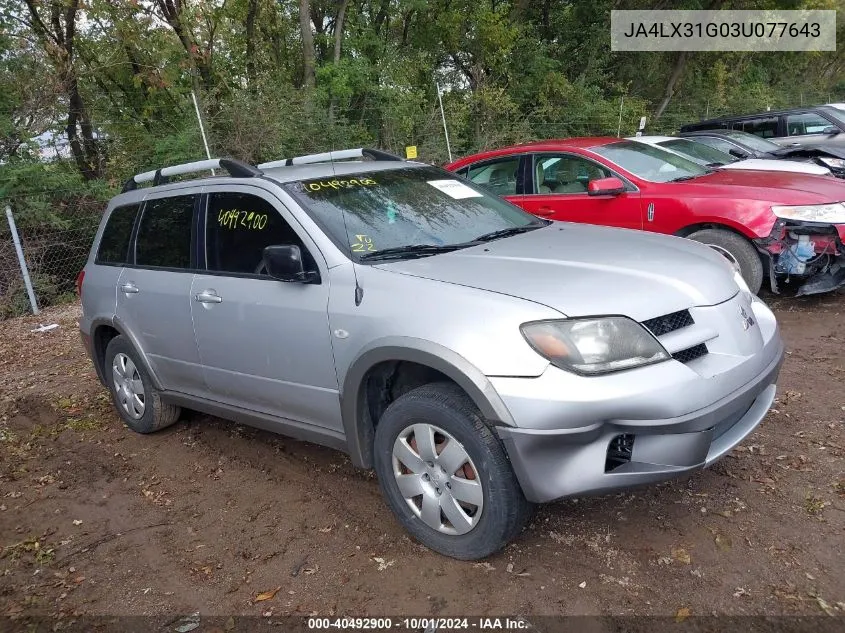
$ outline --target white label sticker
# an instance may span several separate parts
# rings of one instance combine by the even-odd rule
[[[476,191],[459,181],[450,179],[439,180],[427,181],[429,185],[434,187],[443,192],[454,199],[463,199],[475,197],[483,197],[483,194]]]

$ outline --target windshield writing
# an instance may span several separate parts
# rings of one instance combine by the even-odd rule
[[[439,169],[424,167],[380,171],[345,179],[318,179],[289,183],[286,188],[337,242],[343,244],[350,257],[359,261],[362,255],[400,247],[420,245],[442,246],[465,245],[486,234],[518,227],[543,226],[546,222],[448,172]]]

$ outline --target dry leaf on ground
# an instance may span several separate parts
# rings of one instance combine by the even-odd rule
[[[276,587],[276,588],[265,592],[259,593],[254,600],[254,602],[258,602],[270,600],[274,598],[277,593],[281,590],[281,587]]]

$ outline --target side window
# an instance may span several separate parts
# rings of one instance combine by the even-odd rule
[[[536,193],[544,194],[548,193],[561,194],[582,194],[588,191],[587,184],[592,180],[613,176],[612,172],[606,168],[590,160],[574,155],[566,155],[543,154],[536,156],[534,165]]]
[[[786,124],[788,136],[796,136],[814,134],[821,134],[825,128],[831,126],[832,123],[820,115],[813,113],[802,113],[800,114],[791,114],[786,116]]]
[[[206,220],[206,251],[207,269],[211,271],[241,274],[264,274],[262,257],[264,248],[271,245],[294,244],[299,246],[302,251],[305,268],[309,270],[317,270],[316,264],[298,236],[273,205],[258,196],[241,193],[213,193],[208,195],[208,206]]]
[[[95,260],[96,264],[103,264],[122,265],[126,263],[128,254],[132,230],[141,204],[133,204],[114,208],[109,216],[102,235]]]
[[[742,131],[753,134],[760,137],[769,138],[778,136],[778,117],[760,117],[758,118],[743,120],[740,128],[739,124],[734,125],[734,129],[741,129]]]
[[[191,252],[193,217],[193,212],[196,196],[189,195],[155,199],[146,201],[139,226],[135,250],[135,263],[139,266],[161,267],[181,269],[191,269]]]
[[[470,166],[466,176],[474,183],[483,186],[498,196],[517,195],[519,157],[507,157],[494,161],[489,161],[479,165]]]
[[[689,139],[704,144],[729,154],[731,150],[738,149],[736,146],[726,140],[714,137],[700,136],[694,136]]]

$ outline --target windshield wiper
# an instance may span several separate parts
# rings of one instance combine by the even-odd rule
[[[714,169],[722,167],[729,163],[715,161],[717,162],[714,162],[708,163],[704,166],[709,169]]]
[[[472,242],[488,242],[494,240],[519,234],[540,228],[542,225],[531,224],[529,225],[518,227],[511,227],[490,232],[477,237],[472,240]]]
[[[415,245],[407,245],[383,249],[361,255],[359,259],[370,261],[382,259],[407,259],[426,256],[453,251],[468,246],[467,244],[440,245],[424,244],[419,244]]]
[[[688,175],[684,176],[680,176],[676,178],[668,180],[667,182],[679,182],[691,180],[695,178],[699,177],[699,175]]]
[[[398,246],[367,253],[360,256],[359,261],[371,261],[383,259],[407,259],[421,257],[454,251],[497,239],[519,234],[545,226],[541,224],[531,224],[526,226],[506,228],[484,234],[467,242],[445,245],[422,244]]]

